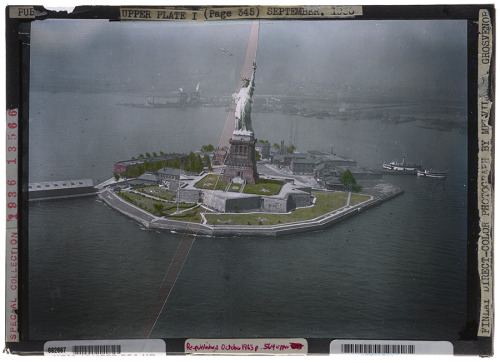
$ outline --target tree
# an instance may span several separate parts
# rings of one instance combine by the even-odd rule
[[[162,155],[163,157],[164,153],[163,151],[162,151],[160,151],[160,155]]]
[[[347,189],[351,191],[357,186],[356,181],[354,177],[349,169],[348,169],[343,173],[341,174],[340,179],[340,180],[342,183],[346,188]]]
[[[159,155],[155,152],[153,152],[153,156],[156,157]]]
[[[163,203],[154,203],[153,206],[156,213],[159,214],[161,213],[164,207]]]
[[[142,159],[144,158],[144,155],[143,154],[139,154],[139,158]]]
[[[274,145],[273,145],[276,149],[280,149],[280,145],[278,143],[274,143]]]
[[[180,168],[180,161],[178,157],[176,156],[175,155],[174,160],[173,167],[176,168]]]
[[[137,175],[137,163],[136,166],[133,166],[129,167],[127,171],[128,171],[128,175],[131,177],[136,177]]]
[[[189,157],[189,171],[195,171],[196,169],[195,165],[196,161],[196,158],[194,153],[192,152],[190,152]]]
[[[118,181],[120,177],[119,176],[116,172],[114,173],[113,173],[115,180]]]
[[[195,169],[196,173],[200,173],[203,169],[203,162],[200,155],[198,154],[195,159]]]
[[[143,165],[144,165],[144,169],[147,171],[151,171],[152,169],[152,163],[149,161],[145,161]]]
[[[204,162],[207,167],[211,172],[213,169],[211,165],[210,157],[206,154],[204,156]]]
[[[256,161],[260,161],[261,159],[259,151],[256,150],[255,153]]]
[[[214,150],[214,146],[211,144],[207,144],[209,145],[204,145],[202,146],[202,150],[207,151],[209,152]]]
[[[150,153],[146,153],[146,156],[147,158],[151,158],[151,154]]]

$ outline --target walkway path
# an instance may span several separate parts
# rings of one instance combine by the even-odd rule
[[[154,196],[150,194],[142,192],[132,189],[125,190],[127,191],[136,194],[152,199],[168,203],[175,203],[175,201],[171,201],[160,197]]]
[[[112,177],[101,183],[95,186],[95,188],[100,189],[102,189],[106,187],[117,183],[117,182],[114,177]],[[124,181],[124,179],[120,179],[120,181]]]
[[[145,211],[126,201],[119,197],[108,189],[107,189],[102,192],[99,195],[100,198],[109,205],[126,215],[148,227],[151,222],[158,217]]]

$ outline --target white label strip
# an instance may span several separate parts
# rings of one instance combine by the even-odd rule
[[[28,19],[33,18],[34,20],[36,13],[34,7],[30,6],[13,6],[9,7],[9,17],[12,18]]]
[[[453,355],[453,345],[447,341],[414,341],[392,340],[345,340],[339,339],[331,342],[330,347],[330,354],[434,354]]]
[[[57,341],[49,341],[44,344],[44,355],[49,356],[166,356],[166,345],[164,341],[160,339],[126,339],[124,340],[79,340]]]
[[[6,320],[6,342],[19,342],[18,315],[19,303],[18,299],[19,279],[18,216],[18,140],[19,133],[18,114],[17,109],[7,110],[6,123],[6,302],[5,306]]]
[[[19,164],[18,155],[18,138],[19,136],[18,113],[17,109],[7,110],[6,145],[6,193],[7,191],[6,200],[6,205],[7,209],[6,213],[7,219],[7,229],[13,228],[17,228],[18,224],[18,162]]]
[[[302,338],[292,338],[262,339],[188,339],[185,343],[185,353],[190,354],[208,354],[249,355],[253,354],[264,355],[305,355],[308,351],[307,341]]]
[[[480,305],[480,318],[478,329],[478,336],[491,337],[493,329],[493,267],[493,247],[492,243],[493,233],[493,188],[492,184],[493,142],[492,136],[493,132],[490,122],[492,102],[489,97],[490,89],[490,69],[492,65],[493,39],[494,30],[488,10],[482,9],[479,13],[478,56],[478,142],[479,149],[478,158],[478,207],[480,230],[478,245],[478,270],[480,281],[481,300]]]
[[[362,6],[344,5],[346,6],[315,6],[308,5],[306,6],[246,6],[214,7],[201,7],[197,9],[185,9],[178,7],[163,7],[159,8],[149,7],[140,8],[120,7],[120,16],[121,20],[162,21],[202,21],[250,19],[318,19],[341,18],[352,18],[363,15],[363,11]],[[18,14],[17,10],[13,13]],[[37,14],[33,13],[33,17]]]

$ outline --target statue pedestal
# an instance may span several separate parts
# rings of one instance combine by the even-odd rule
[[[250,131],[245,131],[237,130],[233,132],[233,137],[229,140],[230,146],[228,154],[225,161],[223,169],[222,180],[228,182],[236,178],[240,178],[250,184],[254,184],[258,181],[258,177],[255,154],[255,145],[256,141],[254,137],[254,133]]]

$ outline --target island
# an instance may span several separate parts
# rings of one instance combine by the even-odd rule
[[[268,140],[256,139],[251,120],[251,115],[257,65],[253,61],[250,66],[244,67],[239,90],[232,95],[231,120],[222,134],[231,136],[221,139],[219,146],[203,145],[201,150],[187,154],[156,152],[142,154],[129,160],[120,161],[114,164],[114,177],[97,186],[99,198],[112,208],[147,227],[197,235],[216,236],[253,236],[258,235],[275,236],[321,229],[403,193],[401,189],[384,181],[380,172],[357,167],[357,162],[347,157],[328,152],[315,150],[304,152],[298,151],[294,145],[285,145],[284,141],[272,144]]]

